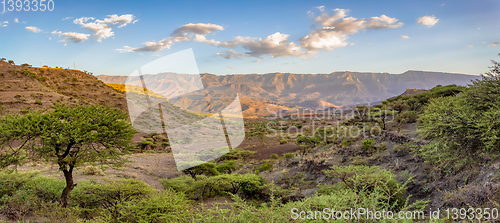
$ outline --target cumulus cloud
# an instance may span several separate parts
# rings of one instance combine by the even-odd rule
[[[3,27],[7,27],[9,22],[7,21],[3,21],[5,22],[0,23],[1,26]]]
[[[401,35],[401,38],[404,39],[408,39],[409,37],[405,35]]]
[[[488,46],[495,46],[499,45],[499,42],[492,42],[488,44],[486,45]]]
[[[249,51],[245,53],[236,53],[233,51],[227,51],[226,54],[216,54],[217,56],[221,56],[227,59],[234,58],[238,58],[244,56],[260,57],[264,55],[268,55],[274,58],[279,57],[301,56],[305,54],[298,45],[288,40],[289,35],[277,32],[273,34],[268,36],[264,39],[260,38],[243,37],[239,36],[234,38],[233,40],[216,44],[221,47],[231,48],[240,47]],[[232,52],[229,55],[228,52]]]
[[[92,17],[83,17],[73,20],[73,23],[80,25],[84,28],[92,32],[94,37],[100,42],[105,39],[114,36],[114,32],[112,30],[113,26],[118,26],[119,29],[133,22],[135,17],[131,14],[127,14],[118,16],[117,14],[108,15],[108,16],[102,20],[96,19]]]
[[[223,41],[212,39],[207,39],[207,34],[224,30],[222,26],[216,24],[204,23],[199,23],[195,24],[191,23],[181,26],[174,30],[169,37],[159,41],[152,41],[143,43],[144,47],[135,47],[125,46],[121,49],[116,49],[121,52],[131,52],[158,51],[170,48],[172,44],[176,42],[191,41],[206,43],[213,46],[228,49],[214,55],[227,59],[249,57],[254,57],[261,58],[262,56],[279,57],[300,57],[307,60],[306,56],[315,54],[319,50],[331,50],[337,47],[342,47],[350,44],[347,42],[348,36],[363,30],[371,29],[376,30],[402,27],[403,23],[394,18],[384,15],[373,17],[360,19],[351,17],[347,17],[348,10],[344,9],[334,9],[332,15],[328,13],[324,6],[318,6],[322,15],[316,16],[310,13],[314,21],[321,25],[321,28],[316,28],[307,35],[299,39],[298,43],[293,42],[288,34],[277,32],[264,38],[259,38],[244,36],[237,36],[228,41]],[[244,49],[243,53],[236,51],[236,49]]]
[[[25,29],[31,32],[38,33],[36,32],[41,32],[42,30],[36,27],[32,26],[29,26],[25,27]]]
[[[195,36],[194,40],[200,42],[205,42],[209,43],[214,40],[207,40],[205,36],[210,33],[219,30],[223,30],[222,26],[214,24],[205,24],[201,23],[195,24],[190,23],[182,26],[173,31],[169,37],[159,41],[151,41],[143,43],[144,47],[138,47],[134,48],[129,46],[125,46],[121,49],[116,49],[120,52],[138,52],[159,51],[165,49],[169,49],[174,42],[180,42],[191,41],[192,35],[196,35]],[[217,44],[217,41],[214,41],[213,44]]]
[[[15,23],[19,23],[19,22],[18,18],[15,18],[14,21]]]
[[[321,8],[322,14],[314,18],[315,22],[319,23],[322,27],[311,32],[307,35],[299,39],[301,43],[301,47],[309,51],[311,51],[323,49],[328,51],[338,47],[342,47],[349,44],[345,41],[348,39],[348,35],[354,34],[362,30],[371,29],[377,30],[382,29],[402,27],[403,23],[398,21],[398,19],[383,15],[377,17],[365,18],[360,19],[351,17],[347,17],[348,10],[344,9],[335,9],[333,14],[329,14],[323,9]]]
[[[417,19],[417,23],[423,25],[425,25],[429,27],[433,26],[440,20],[438,19],[433,15],[434,16],[424,16]]]
[[[58,37],[64,36],[64,38],[58,42],[64,42],[66,43],[72,41],[70,42],[78,43],[82,42],[88,39],[90,35],[90,34],[79,33],[73,32],[62,32],[56,30],[51,33],[54,35],[60,36]]]

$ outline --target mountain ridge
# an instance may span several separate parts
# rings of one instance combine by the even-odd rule
[[[408,89],[429,89],[437,85],[447,85],[451,84],[464,85],[469,84],[471,80],[479,78],[479,76],[454,73],[409,70],[401,74],[339,71],[328,74],[306,74],[284,73],[279,72],[263,74],[239,74],[217,75],[206,73],[200,74],[202,82],[206,89],[219,89],[227,87],[239,93],[240,97],[246,100],[258,100],[263,99],[282,105],[304,107],[315,109],[321,107],[340,107],[379,101],[402,94]],[[176,75],[168,73],[160,74],[145,74],[144,78],[155,78],[150,83],[154,82],[156,86],[171,86],[166,88],[159,87],[159,89],[167,94],[171,92],[188,92],[189,84],[192,77],[186,74]],[[104,82],[109,83],[125,82],[127,76],[117,76],[99,75],[98,78]],[[182,102],[182,107],[188,106],[185,99],[177,99],[172,102]],[[247,104],[244,108],[251,108]]]

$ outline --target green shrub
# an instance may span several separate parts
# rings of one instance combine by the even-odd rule
[[[220,157],[220,160],[244,160],[249,158],[253,156],[256,152],[254,151],[245,150],[241,149],[233,149],[228,153],[227,153]]]
[[[363,144],[362,149],[365,151],[370,152],[374,152],[375,150],[375,142],[376,144],[375,140],[371,139],[367,139],[363,141]]]
[[[35,104],[40,105],[42,105],[42,101],[41,100],[37,100],[36,99]]]
[[[237,166],[237,161],[235,160],[229,160],[227,161],[226,161],[217,165],[216,168],[217,172],[221,173],[222,174],[229,174],[233,171],[236,170]]]
[[[383,169],[377,166],[351,165],[346,167],[332,166],[330,170],[326,170],[324,171],[328,176],[338,178],[346,187],[351,189],[356,192],[370,193],[376,191],[374,190],[382,189],[386,190],[391,196],[390,204],[402,205],[404,202],[403,195],[405,190],[395,179],[396,176],[391,172]],[[383,185],[383,188],[378,188]]]
[[[60,199],[62,192],[66,185],[64,180],[59,180],[59,179],[41,176],[35,176],[24,184],[21,189],[30,191],[40,200],[44,202],[56,202]]]
[[[417,121],[418,116],[416,112],[414,111],[405,111],[399,114],[395,117],[394,122],[403,124],[408,123],[413,123]]]
[[[267,162],[260,164],[262,165],[258,168],[259,172],[265,171],[268,170],[272,170],[273,168],[272,164],[270,164],[267,160]]]
[[[348,146],[349,146],[351,142],[346,140],[343,140],[342,145],[343,146],[347,147]]]
[[[219,175],[219,173],[216,168],[216,163],[214,162],[192,161],[194,162],[181,162],[177,165],[181,168],[179,169],[184,169],[183,173],[190,175],[193,179],[198,175],[214,176]],[[184,167],[189,167],[187,166],[191,166],[190,168],[186,168]]]
[[[10,173],[5,171],[1,172],[0,173],[0,197],[4,196],[5,195],[10,196],[12,195],[25,184],[38,174],[37,172],[14,172]]]
[[[241,191],[245,195],[249,197],[255,196],[259,194],[263,188],[263,178],[260,177],[254,174],[223,174],[218,176],[210,177],[198,182],[199,191],[201,191],[201,197],[226,196],[229,194],[235,194]]]
[[[287,159],[288,160],[294,157],[295,155],[295,153],[286,153],[282,155],[286,158],[284,159]]]
[[[119,212],[121,216],[117,220],[121,222],[181,222],[185,221],[189,213],[193,211],[190,203],[182,193],[177,193],[171,190],[166,190],[164,191],[158,192],[138,201],[128,201],[119,206]]]
[[[35,211],[34,215],[40,218],[48,219],[48,222],[54,223],[65,222],[94,222],[91,221],[79,219],[79,215],[83,212],[78,208],[67,208],[61,207],[60,203],[53,202],[43,203],[43,204],[39,206],[39,209]]]
[[[143,181],[132,179],[120,179],[118,180],[106,180],[107,182],[103,184],[92,182],[80,182],[70,194],[70,205],[75,206],[89,210],[101,208],[106,209],[114,218],[121,217],[118,211],[119,205],[123,205],[126,201],[139,200],[152,193],[153,193],[154,189]]]
[[[196,180],[191,177],[185,175],[181,175],[181,176],[175,178],[167,179],[161,179],[159,180],[162,185],[163,185],[164,189],[177,191],[178,192],[183,192],[187,194],[189,194],[194,191],[194,185],[195,181]]]
[[[287,144],[288,142],[288,140],[286,139],[280,139],[279,142],[281,144]]]
[[[18,220],[26,216],[31,215],[34,211],[38,209],[40,205],[40,203],[37,198],[32,192],[31,190],[17,190],[11,195],[5,195],[0,198],[0,213],[4,215],[9,219],[14,220]]]
[[[277,159],[280,157],[276,154],[271,154],[270,157],[270,159]]]

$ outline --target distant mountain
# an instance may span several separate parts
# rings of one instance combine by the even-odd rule
[[[328,74],[297,74],[285,73],[222,75],[201,74],[203,85],[209,89],[216,89],[221,87],[234,89],[243,98],[248,102],[253,101],[265,101],[293,107],[297,106],[314,109],[320,107],[337,107],[381,101],[403,93],[408,89],[429,89],[437,85],[447,85],[451,84],[466,85],[479,76],[449,73],[420,71],[408,71],[401,74],[346,72],[336,72]],[[158,86],[165,86],[157,89],[169,89],[160,93],[168,94],[176,92],[189,92],[191,75],[176,75],[174,80],[167,73],[159,75],[145,75],[144,78],[155,78],[147,81]],[[99,75],[99,79],[107,83],[123,83],[127,78],[123,76],[115,76]],[[183,107],[189,106],[189,100],[179,98],[171,101],[178,106]],[[251,106],[242,102],[243,110],[256,111]],[[260,105],[261,109],[266,106]]]

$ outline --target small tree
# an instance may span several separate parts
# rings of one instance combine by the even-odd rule
[[[15,64],[13,60],[9,60],[8,63],[12,65],[16,65]]]
[[[398,114],[407,109],[408,107],[405,103],[401,101],[397,101],[397,102],[392,103],[391,102],[390,107],[393,109],[399,112],[398,113]]]
[[[63,172],[66,184],[61,196],[60,203],[63,207],[67,207],[69,194],[76,185],[73,181],[73,171],[75,167],[87,162],[107,162],[111,160],[118,161],[111,164],[118,165],[124,162],[120,156],[134,135],[135,131],[127,120],[128,115],[116,109],[108,107],[86,106],[69,107],[64,105],[56,105],[53,110],[45,113],[38,111],[28,113],[24,116],[8,115],[0,120],[0,160],[4,166],[11,162],[18,161],[17,157],[24,151],[28,154],[36,155],[59,165],[59,169]],[[12,146],[21,141],[20,146]]]

